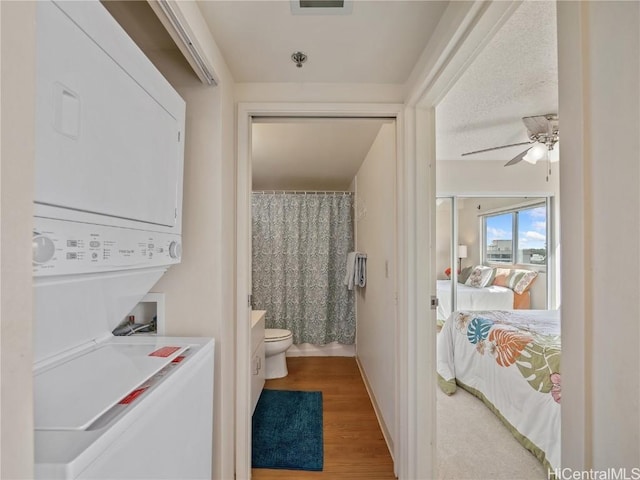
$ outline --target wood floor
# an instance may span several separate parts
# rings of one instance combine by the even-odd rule
[[[291,357],[287,359],[289,375],[283,379],[268,380],[264,388],[290,390],[323,391],[324,453],[324,470],[320,472],[312,472],[293,470],[252,469],[252,479],[304,479],[311,478],[389,480],[395,479],[392,460],[354,357]]]

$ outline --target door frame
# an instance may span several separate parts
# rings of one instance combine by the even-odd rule
[[[236,302],[236,479],[251,478],[251,409],[250,392],[251,386],[250,363],[251,330],[249,297],[251,293],[251,187],[252,180],[251,161],[251,126],[253,117],[280,117],[303,118],[325,117],[348,118],[388,118],[396,120],[396,195],[398,217],[396,226],[397,248],[397,284],[399,301],[396,306],[396,315],[398,322],[396,347],[398,352],[406,352],[409,339],[407,327],[408,321],[400,321],[407,318],[406,301],[401,300],[407,297],[406,287],[413,280],[410,276],[405,249],[406,240],[413,237],[409,224],[407,185],[404,148],[404,105],[392,103],[387,104],[367,103],[358,104],[342,103],[296,103],[277,102],[273,103],[239,103],[237,121],[238,142],[236,224],[237,251],[236,266],[237,271]],[[406,446],[413,443],[408,433],[416,427],[409,423],[408,405],[411,400],[408,390],[413,366],[408,356],[399,354],[396,369],[398,381],[395,395],[396,401],[396,426],[393,457],[396,474],[401,478],[409,478],[403,474],[407,461]]]
[[[408,412],[412,425],[419,426],[411,431],[413,441],[407,454],[407,475],[401,478],[437,478],[436,351],[436,310],[431,308],[431,299],[436,297],[436,275],[432,267],[435,263],[436,151],[436,107],[495,34],[517,9],[521,0],[500,2],[452,2],[445,12],[433,37],[435,41],[429,43],[413,74],[413,86],[406,96],[405,104],[406,154],[407,177],[413,182],[407,208],[411,212],[414,237],[407,238],[409,265],[416,270],[407,276],[415,282],[408,290],[408,325],[413,351],[411,355],[411,387]]]

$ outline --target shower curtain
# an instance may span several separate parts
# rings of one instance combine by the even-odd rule
[[[347,193],[252,193],[252,283],[253,309],[267,311],[265,319],[267,328],[283,328],[292,331],[295,344],[308,343],[320,345],[336,342],[343,344],[353,344],[355,340],[355,317],[354,292],[347,289],[343,282],[346,270],[346,257],[348,252],[353,250],[352,194]]]

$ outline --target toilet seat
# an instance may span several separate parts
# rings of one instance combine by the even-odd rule
[[[284,329],[274,329],[266,328],[265,331],[265,342],[275,342],[285,340],[292,337],[292,332],[288,330]]]

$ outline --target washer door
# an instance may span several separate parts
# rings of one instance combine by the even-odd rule
[[[159,347],[153,344],[107,344],[40,373],[36,372],[34,378],[35,430],[84,430],[114,405],[123,400],[188,348],[184,346],[168,347]]]

